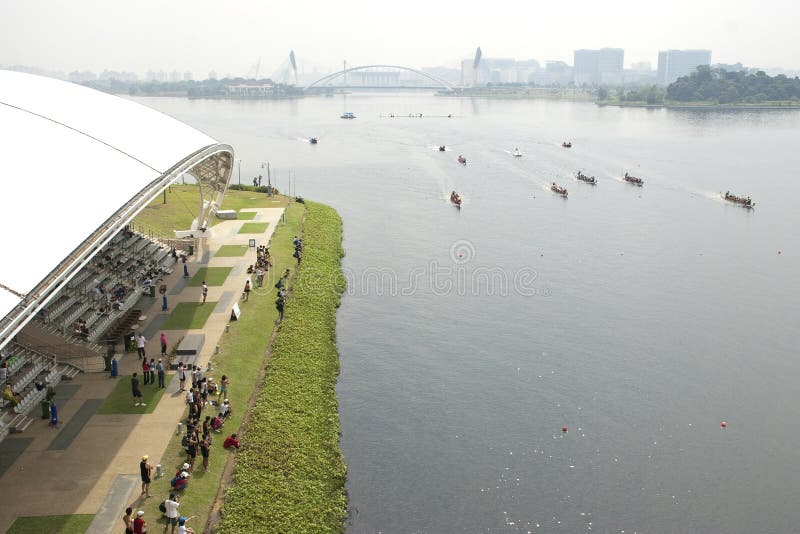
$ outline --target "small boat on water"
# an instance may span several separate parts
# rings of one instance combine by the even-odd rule
[[[459,155],[457,159],[459,163],[466,166],[467,162],[466,158],[463,157],[463,155]]]
[[[626,172],[624,176],[624,180],[629,183],[636,185],[640,187],[643,185],[643,180],[640,178],[630,175]]]
[[[562,143],[562,147],[567,148],[571,148],[572,146],[571,140],[570,142],[566,142],[566,141]]]
[[[723,199],[739,206],[748,209],[754,209],[755,203],[748,197],[740,197],[732,194],[728,191],[725,193],[720,195]]]
[[[344,112],[340,117],[340,118],[345,119],[354,119],[357,117],[351,112]]]
[[[579,170],[576,175],[576,179],[592,185],[596,185],[598,183],[597,182],[594,176],[590,177],[584,174]]]
[[[312,144],[316,144],[318,143],[318,139],[316,137],[312,137],[309,139],[309,143]]]
[[[518,148],[517,147],[513,153],[513,156],[516,157],[522,157],[522,154]]]
[[[440,145],[438,148],[439,151],[441,152],[445,152],[446,150],[446,149],[445,145]]]
[[[568,196],[568,192],[566,188],[558,185],[554,182],[552,182],[550,189],[555,193],[562,196],[566,198]]]
[[[451,193],[450,199],[451,203],[452,203],[459,208],[461,207],[462,201],[461,197],[460,196],[457,192],[453,191]]]

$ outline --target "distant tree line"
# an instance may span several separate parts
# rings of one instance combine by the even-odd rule
[[[699,66],[691,75],[682,77],[668,86],[666,95],[669,100],[679,102],[702,101],[724,104],[735,103],[751,103],[785,101],[800,101],[800,77],[790,78],[782,74],[772,77],[761,71],[751,74],[744,72],[729,72],[722,69],[714,69],[708,66]]]
[[[122,81],[114,79],[95,80],[83,82],[83,85],[110,93],[147,96],[176,95],[181,95],[198,98],[214,98],[234,96],[228,93],[227,86],[247,84],[254,85],[274,84],[271,79],[247,79],[238,77],[236,78],[210,79],[198,81],[157,82],[159,81],[139,82]],[[303,94],[302,89],[295,86],[280,84],[275,84],[269,96],[278,97],[286,97],[299,96]]]

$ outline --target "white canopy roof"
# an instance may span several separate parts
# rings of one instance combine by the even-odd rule
[[[0,159],[3,163],[2,204],[0,211],[0,242],[3,252],[0,273],[0,345],[5,345],[9,314],[33,290],[67,258],[86,245],[85,241],[116,214],[130,220],[156,192],[151,191],[167,175],[193,156],[217,148],[231,150],[210,137],[164,114],[128,100],[63,81],[0,69]],[[131,206],[131,201],[144,194],[150,197]]]

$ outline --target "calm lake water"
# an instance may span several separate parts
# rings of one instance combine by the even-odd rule
[[[795,532],[799,530],[800,344],[800,209],[800,112],[706,112],[602,108],[586,103],[450,99],[412,93],[390,95],[360,94],[293,101],[240,102],[137,98],[236,147],[245,184],[269,161],[279,188],[286,189],[292,172],[297,194],[335,206],[344,220],[345,268],[351,281],[337,319],[341,369],[338,392],[351,512],[348,532],[687,532]],[[751,212],[721,201],[720,190],[751,196],[758,206]],[[599,179],[596,188],[573,180],[577,168]],[[570,189],[568,200],[552,194],[546,186],[554,180]],[[620,181],[626,170],[646,180],[642,189]],[[447,202],[453,188],[465,198],[460,212]],[[356,113],[356,121],[338,119],[344,110]],[[469,160],[466,168],[455,161],[460,153]],[[510,156],[517,146],[525,156]],[[453,149],[440,154],[439,143]],[[568,138],[573,149],[559,147]]]

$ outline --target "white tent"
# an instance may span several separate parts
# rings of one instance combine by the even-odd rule
[[[201,197],[199,205],[205,209],[196,224],[203,229],[221,201],[231,175],[233,156],[232,148],[164,114],[131,101],[63,81],[16,72],[0,70],[0,159],[3,163],[2,172],[3,195],[0,204],[0,246],[3,252],[0,264],[0,347],[4,346],[106,243],[155,197],[184,173],[191,173],[200,184]]]

